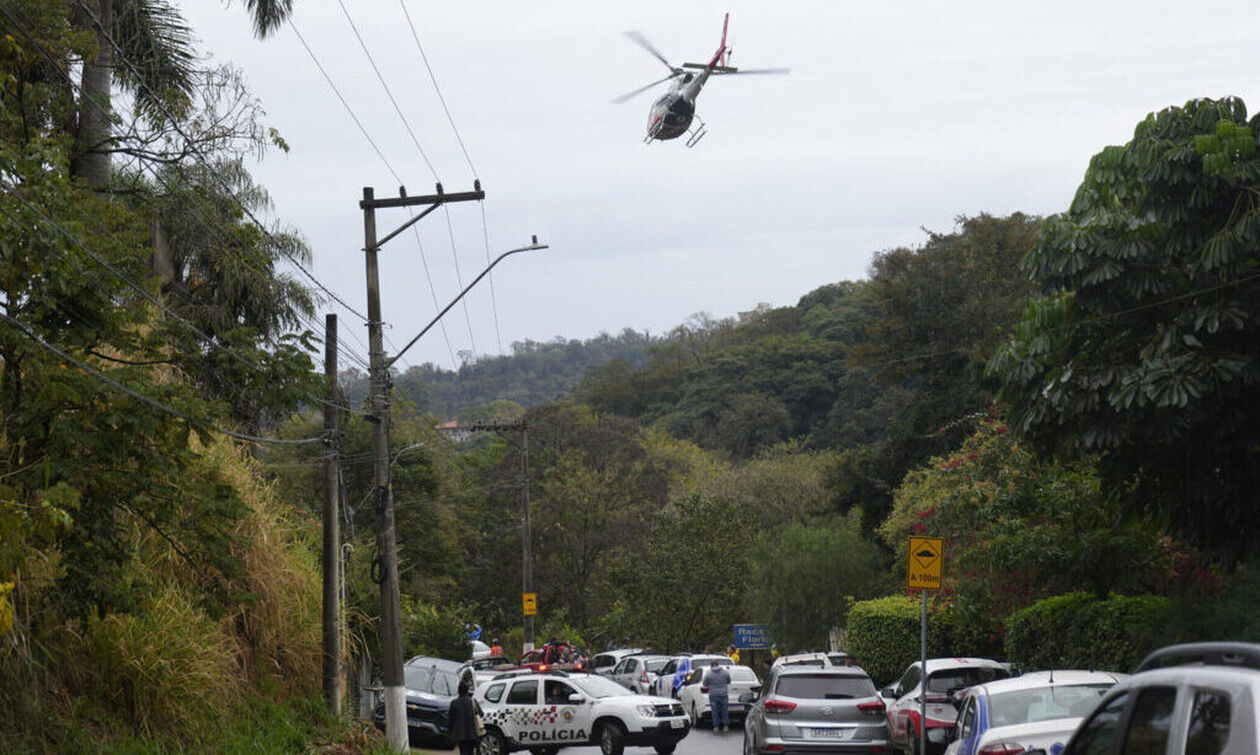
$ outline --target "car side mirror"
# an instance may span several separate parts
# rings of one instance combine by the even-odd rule
[[[880,694],[883,698],[896,699],[898,696],[893,686],[889,686],[881,689]]]
[[[572,704],[579,704],[583,703],[587,699],[582,695],[577,693],[573,693],[568,698],[568,702]]]

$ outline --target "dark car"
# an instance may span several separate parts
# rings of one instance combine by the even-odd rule
[[[454,747],[449,737],[449,705],[457,697],[463,664],[453,661],[420,656],[410,659],[404,667],[404,682],[406,697],[406,713],[409,737],[414,742],[436,741],[447,747]],[[374,710],[374,724],[383,731],[385,725],[384,704],[380,702]]]

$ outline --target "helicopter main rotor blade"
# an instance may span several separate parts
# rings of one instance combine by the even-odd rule
[[[646,91],[662,83],[674,78],[679,74],[671,74],[671,75],[634,90],[611,100],[612,103],[621,104]]]
[[[740,75],[744,74],[761,75],[780,75],[790,73],[791,68],[778,68],[750,69],[741,68],[733,70],[714,69],[713,75]]]
[[[648,41],[642,33],[636,30],[626,31],[625,35],[635,42],[663,64],[673,73],[677,73],[678,69],[670,63],[660,51]]]

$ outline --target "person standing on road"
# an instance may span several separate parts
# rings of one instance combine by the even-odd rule
[[[471,693],[471,686],[465,681],[461,681],[458,688],[458,695],[450,704],[448,713],[450,737],[458,744],[460,755],[474,755],[479,738],[477,723],[477,718],[480,714],[480,710]]]
[[[705,673],[701,683],[701,692],[708,694],[711,712],[713,731],[725,731],[729,730],[728,690],[731,679],[728,671],[720,665],[717,659],[712,659],[710,667]]]

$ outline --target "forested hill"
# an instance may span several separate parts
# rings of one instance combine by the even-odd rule
[[[618,360],[637,369],[647,363],[649,347],[666,339],[626,328],[616,337],[603,332],[597,337],[581,341],[560,337],[548,342],[525,341],[513,343],[511,356],[487,357],[463,364],[457,372],[428,363],[394,375],[394,387],[398,395],[416,404],[418,408],[443,419],[454,419],[467,412],[496,402],[509,401],[524,407],[538,406],[573,392],[587,370]],[[353,406],[361,405],[369,394],[367,373],[352,368],[341,373],[341,382]]]

